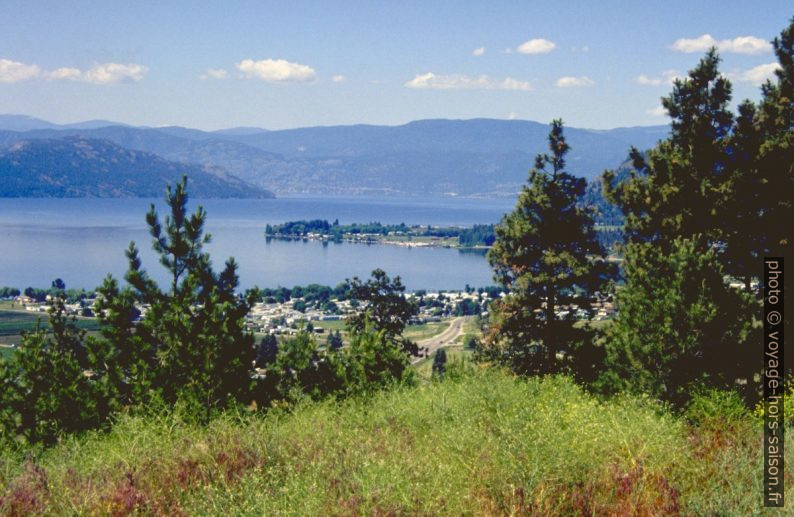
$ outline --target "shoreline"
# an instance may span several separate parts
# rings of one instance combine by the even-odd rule
[[[430,241],[399,240],[395,240],[387,238],[379,238],[370,236],[361,238],[350,236],[335,239],[327,235],[309,235],[301,236],[277,234],[271,234],[265,236],[267,240],[272,239],[286,241],[319,241],[325,243],[331,242],[335,243],[391,245],[396,246],[412,248],[442,248],[466,250],[488,250],[492,247],[486,245],[466,246],[449,242],[444,242],[444,239],[438,238],[438,242],[434,242],[432,237],[425,237]]]

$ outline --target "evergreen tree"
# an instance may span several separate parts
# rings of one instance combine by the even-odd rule
[[[446,371],[447,355],[445,349],[441,348],[435,354],[432,366],[432,374],[439,378],[443,378]]]
[[[604,175],[604,185],[607,196],[626,214],[625,233],[631,242],[652,242],[668,247],[677,236],[688,238],[697,234],[705,237],[707,245],[720,241],[724,236],[721,230],[726,185],[730,177],[731,164],[727,149],[731,134],[733,117],[728,107],[731,99],[731,85],[718,71],[719,58],[715,50],[711,49],[686,79],[676,79],[671,95],[662,99],[662,103],[672,119],[671,136],[645,155],[632,147],[630,154],[634,168],[628,179],[615,183],[615,172],[607,171]]]
[[[564,368],[558,353],[569,359],[584,337],[573,325],[574,311],[562,316],[562,307],[574,304],[585,310],[589,309],[591,295],[604,284],[608,276],[601,246],[597,242],[591,213],[578,203],[585,191],[585,181],[565,171],[565,156],[569,150],[560,120],[554,120],[548,137],[550,153],[538,155],[527,184],[522,188],[516,208],[504,217],[496,229],[496,240],[487,257],[495,272],[495,279],[507,288],[508,296],[491,304],[492,319],[486,345],[490,356],[522,373],[554,372]]]
[[[608,329],[606,338],[606,367],[598,383],[607,391],[623,390],[648,393],[658,398],[678,403],[686,402],[692,388],[700,384],[727,389],[745,386],[747,398],[752,398],[755,387],[753,375],[758,371],[758,358],[762,355],[759,336],[754,336],[752,319],[747,316],[754,302],[747,295],[728,286],[723,279],[723,269],[714,251],[703,252],[703,238],[693,239],[676,238],[670,244],[670,251],[652,243],[631,243],[627,245],[624,266],[625,287],[617,292],[617,317]]]
[[[405,288],[401,281],[399,276],[392,279],[381,269],[372,270],[371,278],[365,282],[356,277],[348,282],[348,297],[364,303],[363,310],[347,318],[347,325],[352,333],[361,333],[368,324],[375,332],[383,332],[385,338],[399,344],[407,354],[418,355],[418,348],[416,344],[402,336],[404,330],[409,321],[418,313],[418,305],[414,302],[407,299],[404,294]]]
[[[295,402],[306,395],[315,401],[342,391],[345,386],[345,378],[344,365],[336,353],[322,350],[313,335],[304,330],[282,343],[279,348],[277,359],[265,382],[275,385],[276,392],[274,398]]]
[[[208,416],[212,408],[224,406],[234,401],[248,402],[255,351],[253,335],[245,329],[244,319],[256,297],[255,291],[240,296],[235,291],[238,286],[237,265],[231,257],[218,275],[213,270],[209,255],[202,250],[211,239],[203,230],[206,214],[200,206],[192,216],[187,214],[187,178],[183,179],[173,190],[168,186],[166,200],[170,210],[163,227],[153,204],[146,217],[153,240],[153,247],[169,274],[170,287],[164,292],[142,267],[137,248],[133,242],[127,251],[129,269],[125,277],[130,286],[120,290],[109,277],[101,289],[100,319],[110,327],[105,335],[119,356],[121,390],[134,402],[144,402],[152,396],[161,397],[167,404],[182,399]],[[139,322],[135,323],[136,307],[147,307]]]
[[[135,325],[142,314],[136,305],[137,301],[136,293],[129,287],[120,289],[118,283],[112,276],[108,275],[99,289],[96,307],[97,316],[101,323],[100,332],[106,345],[104,367],[99,372],[114,389],[114,396],[121,407],[147,402],[151,399],[158,366],[156,354],[157,347],[152,336],[147,335],[145,328]],[[127,253],[134,252],[132,248]]]
[[[329,349],[338,351],[343,347],[344,343],[340,331],[330,332],[327,339],[327,346]]]
[[[267,334],[261,339],[259,344],[257,347],[255,363],[257,368],[265,368],[272,364],[276,360],[278,352],[278,341],[275,335],[271,334]]]
[[[745,234],[757,225],[760,200],[754,197],[761,179],[754,159],[759,137],[754,127],[755,110],[749,102],[742,105],[735,124],[729,108],[731,85],[719,72],[717,52],[712,48],[685,79],[676,80],[671,94],[662,101],[672,119],[672,134],[644,156],[632,149],[635,171],[622,182],[614,183],[614,174],[605,174],[605,192],[625,214],[628,240],[623,266],[626,285],[617,292],[618,316],[606,335],[607,370],[601,379],[606,386],[646,391],[671,401],[682,402],[695,383],[732,388],[738,380],[752,392],[757,362],[752,357],[753,343],[761,340],[753,335],[753,306],[750,298],[727,286],[725,265],[732,274],[747,278],[757,264],[758,242]]]
[[[411,382],[413,371],[410,367],[409,355],[405,353],[405,348],[401,342],[390,337],[385,329],[379,329],[365,317],[361,330],[351,329],[349,347],[343,350],[343,357],[347,392],[352,393],[377,389],[395,382]]]
[[[765,210],[768,202],[763,193],[765,189],[766,178],[759,166],[758,156],[761,144],[761,135],[758,127],[756,106],[750,101],[745,101],[739,107],[739,112],[730,142],[729,151],[732,158],[730,178],[725,190],[727,201],[722,216],[722,229],[723,241],[721,259],[727,273],[743,281],[746,291],[750,293],[752,280],[760,274],[760,266],[766,247]]]
[[[764,202],[763,221],[759,228],[763,228],[765,236],[765,245],[762,253],[767,256],[790,256],[792,248],[792,221],[794,221],[794,16],[789,24],[772,43],[780,66],[775,72],[776,80],[768,82],[762,86],[762,98],[759,108],[758,120],[762,139],[762,143],[759,154],[759,169],[763,171],[766,182],[762,194]],[[786,335],[791,335],[792,318],[790,309],[784,320]],[[792,357],[789,353],[786,368],[791,373]]]
[[[765,179],[765,188],[763,192],[765,208],[763,225],[767,236],[764,254],[771,256],[785,256],[791,249],[794,194],[794,17],[789,24],[772,43],[780,66],[775,72],[776,82],[768,81],[762,87],[762,98],[759,108],[758,121],[762,142],[759,153],[759,169],[763,172]]]
[[[105,421],[110,411],[110,401],[101,385],[92,380],[94,362],[84,343],[85,331],[78,328],[74,319],[66,316],[63,297],[58,297],[49,310],[51,331],[38,326],[32,331],[23,333],[21,342],[10,360],[0,359],[0,426],[5,434],[11,438],[22,437],[30,443],[42,442],[48,444],[54,443],[61,434],[78,432],[98,427]]]

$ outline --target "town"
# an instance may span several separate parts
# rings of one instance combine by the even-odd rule
[[[322,335],[329,330],[342,328],[345,318],[361,310],[360,301],[349,298],[343,283],[334,288],[313,284],[305,287],[265,289],[260,290],[259,300],[255,303],[246,317],[246,328],[256,334],[293,335],[302,329]],[[406,293],[406,300],[416,303],[419,309],[417,315],[409,324],[417,326],[432,323],[438,323],[460,316],[474,316],[487,317],[489,304],[494,300],[505,296],[504,290],[496,286],[474,288],[467,285],[464,290],[427,291],[422,289]],[[42,290],[29,288],[22,292],[8,287],[1,299],[0,312],[21,312],[45,315],[58,293],[57,289]],[[599,321],[608,320],[614,316],[615,310],[611,295],[596,293],[595,299],[590,302],[590,311],[577,304],[555,306],[557,318]],[[94,309],[98,294],[90,291],[69,289],[61,291],[67,300],[64,306],[66,314],[88,322],[96,321]],[[14,331],[28,330],[33,327],[34,319],[26,319],[22,328],[8,330],[6,337],[12,337],[8,333],[18,334]],[[136,305],[141,319],[149,308],[146,304]],[[12,346],[19,342],[13,338],[2,343]]]

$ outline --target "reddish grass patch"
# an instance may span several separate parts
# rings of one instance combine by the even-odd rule
[[[22,474],[13,481],[5,495],[0,496],[0,514],[12,517],[43,513],[46,508],[50,493],[48,475],[44,468],[28,460],[23,468]]]
[[[150,498],[146,492],[139,486],[133,473],[128,471],[120,482],[116,483],[112,491],[106,498],[107,512],[115,517],[130,515],[134,513],[152,513],[152,507]]]

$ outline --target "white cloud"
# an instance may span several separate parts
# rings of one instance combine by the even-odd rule
[[[636,76],[634,80],[637,84],[651,86],[656,86],[664,84],[670,84],[678,77],[678,72],[674,70],[667,70],[659,77],[653,77],[643,74]]]
[[[472,55],[475,56],[481,56],[485,54],[486,50],[486,48],[484,47],[478,47],[472,51]]]
[[[743,36],[732,39],[717,40],[709,34],[704,34],[698,37],[689,39],[685,38],[678,39],[670,46],[674,50],[687,53],[700,52],[706,52],[710,47],[715,47],[722,52],[729,52],[743,54],[759,54],[771,52],[772,48],[771,44],[763,39],[752,36]]]
[[[140,81],[149,69],[139,64],[125,64],[111,63],[97,64],[85,72],[73,67],[63,67],[50,71],[43,70],[36,64],[26,64],[5,59],[0,59],[0,82],[14,82],[35,79],[44,79],[52,81],[79,81],[100,84],[107,84],[128,81]]]
[[[635,83],[642,85],[650,85],[655,86],[659,85],[663,82],[661,78],[653,78],[648,76],[643,73],[635,78]]]
[[[531,39],[523,43],[515,49],[520,53],[525,54],[543,54],[551,52],[556,46],[556,44],[548,40],[541,38],[534,39]]]
[[[556,86],[561,88],[578,87],[582,87],[591,86],[596,83],[591,79],[586,76],[577,77],[571,76],[565,76],[560,78],[556,82]]]
[[[46,74],[47,79],[52,80],[71,80],[73,81],[80,80],[82,76],[82,72],[76,68],[67,67],[63,67],[52,71]]]
[[[103,63],[105,64],[97,64],[82,74],[80,79],[83,81],[96,84],[110,84],[133,81],[137,82],[141,80],[148,70],[145,66],[137,64]]]
[[[38,78],[41,74],[41,70],[36,64],[27,64],[6,59],[0,59],[0,82],[5,83],[10,83]]]
[[[429,73],[416,75],[414,79],[404,83],[404,87],[419,89],[472,89],[495,90],[509,90],[528,91],[532,89],[529,82],[508,77],[502,80],[493,79],[485,75],[474,77],[459,74],[445,75],[437,75],[431,72],[427,72]]]
[[[338,83],[344,82],[346,81],[346,77],[343,75],[339,74],[331,76],[331,79],[333,82]]]
[[[776,62],[766,64],[763,64],[742,72],[730,75],[730,78],[740,82],[747,82],[756,85],[761,85],[768,79],[774,78],[774,72],[782,67]]]
[[[316,74],[314,69],[306,65],[291,62],[281,59],[274,60],[270,59],[255,61],[247,59],[236,64],[237,69],[240,70],[245,78],[257,78],[269,82],[304,82],[311,81],[315,78]]]
[[[208,69],[205,73],[200,76],[201,80],[214,79],[221,80],[227,78],[228,74],[227,70],[221,69]]]
[[[653,116],[664,116],[668,115],[666,109],[662,106],[658,106],[656,107],[648,110],[645,112]]]
[[[511,112],[507,115],[507,119],[510,120],[516,120],[518,117],[516,113],[515,112]]]

